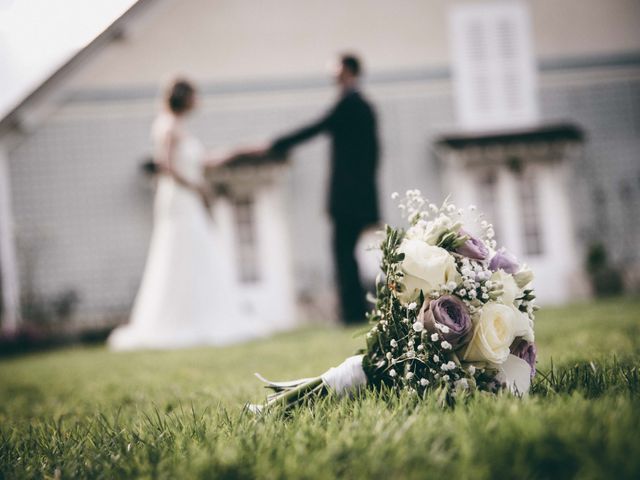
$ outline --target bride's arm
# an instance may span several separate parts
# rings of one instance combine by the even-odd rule
[[[200,193],[202,189],[201,186],[190,181],[180,174],[175,167],[174,158],[175,147],[178,140],[178,136],[175,130],[171,129],[167,133],[164,140],[164,144],[162,150],[162,156],[158,160],[158,164],[160,173],[170,176],[179,184],[185,187]]]

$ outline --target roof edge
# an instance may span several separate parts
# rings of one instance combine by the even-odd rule
[[[10,109],[6,115],[0,119],[0,132],[9,129],[19,127],[20,123],[19,114],[20,110],[44,96],[84,61],[91,57],[95,53],[123,35],[123,24],[139,14],[147,7],[158,0],[138,0],[132,5],[84,47],[79,50],[35,88]]]

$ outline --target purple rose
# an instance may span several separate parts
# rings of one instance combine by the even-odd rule
[[[530,365],[531,369],[531,377],[533,378],[536,372],[536,366],[537,350],[535,344],[522,339],[518,340],[511,346],[511,353],[515,356],[524,360]]]
[[[518,271],[520,267],[516,258],[505,250],[501,249],[493,256],[491,260],[489,265],[489,269],[494,272],[500,269],[504,271],[509,274],[514,274]]]
[[[463,235],[468,237],[467,241],[461,246],[456,249],[456,252],[471,259],[480,260],[484,260],[488,254],[488,250],[483,241],[473,236],[461,228],[459,232],[462,236]]]
[[[428,333],[437,333],[441,339],[449,342],[454,350],[465,345],[470,341],[472,334],[472,322],[466,307],[464,303],[457,297],[450,295],[445,295],[435,300],[429,301],[425,301],[418,315],[418,321],[422,322]]]

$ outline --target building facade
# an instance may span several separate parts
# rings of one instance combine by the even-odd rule
[[[470,3],[442,0],[389,2],[381,0],[318,1],[272,0],[257,3],[246,0],[143,1],[134,17],[122,22],[113,38],[76,63],[56,85],[55,94],[42,95],[16,114],[0,136],[5,160],[3,222],[14,229],[3,236],[2,279],[6,314],[13,282],[17,280],[22,304],[45,303],[73,294],[77,300],[74,319],[85,324],[125,320],[142,275],[151,226],[152,184],[138,166],[150,149],[148,130],[157,108],[160,85],[179,71],[200,84],[202,101],[191,128],[210,147],[228,147],[263,141],[321,115],[336,97],[324,65],[340,51],[356,51],[365,59],[365,91],[377,108],[383,152],[379,181],[384,221],[400,221],[390,193],[416,187],[436,202],[455,190],[441,140],[460,136],[468,140],[483,135],[481,105],[479,121],[464,122],[460,104],[459,64],[454,11]],[[518,5],[530,38],[522,75],[531,75],[531,85],[523,95],[533,104],[516,125],[509,125],[509,109],[490,124],[492,132],[508,132],[511,127],[541,129],[557,124],[570,125],[581,132],[580,141],[562,145],[562,161],[523,162],[536,184],[500,197],[501,204],[509,204],[519,193],[522,203],[535,205],[535,212],[520,212],[530,223],[505,238],[527,262],[544,270],[543,281],[537,285],[542,303],[568,302],[584,290],[583,267],[585,251],[595,242],[604,242],[613,262],[624,266],[631,278],[639,266],[640,158],[640,5],[633,0],[504,1],[482,0],[471,4],[491,8]],[[229,219],[229,243],[236,249],[239,232],[257,218],[255,209],[279,208],[282,220],[277,232],[290,244],[282,263],[290,266],[291,302],[303,307],[296,318],[330,318],[334,299],[329,225],[324,210],[327,170],[327,140],[316,140],[296,150],[278,175],[277,206],[246,193],[237,197],[220,197],[236,220]],[[238,288],[248,288],[270,254],[253,255],[248,246],[244,255],[238,253]],[[454,191],[454,200],[491,207],[486,193],[499,176],[481,174],[480,185],[471,196]],[[496,219],[498,231],[510,228],[507,215]],[[576,285],[560,291],[555,286],[568,282]]]

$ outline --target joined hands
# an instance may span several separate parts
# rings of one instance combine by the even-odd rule
[[[210,155],[206,162],[208,166],[216,168],[225,166],[226,165],[246,159],[256,161],[268,155],[270,151],[270,144],[258,144],[253,146],[240,147],[236,149],[222,153],[219,153]]]

